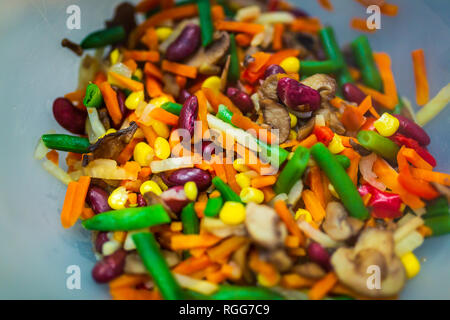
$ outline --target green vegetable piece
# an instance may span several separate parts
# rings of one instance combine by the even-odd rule
[[[336,160],[338,161],[345,170],[349,168],[351,163],[349,158],[347,156],[343,155],[335,155]]]
[[[161,204],[154,205],[145,207],[131,208],[110,211],[98,214],[91,218],[86,220],[82,223],[85,228],[89,230],[108,231],[130,231],[145,228],[162,224],[170,223],[171,219]]]
[[[221,194],[223,198],[223,200],[228,201],[232,201],[242,203],[241,199],[240,198],[221,178],[216,176],[212,180],[212,182],[216,188]]]
[[[359,143],[365,148],[376,153],[386,159],[394,162],[400,149],[400,147],[388,138],[384,137],[373,131],[367,131],[363,130],[358,133],[357,138]]]
[[[170,102],[166,102],[160,107],[167,111],[175,115],[179,116],[182,108],[183,107],[181,104]]]
[[[383,91],[383,85],[381,77],[376,65],[373,57],[373,53],[368,39],[365,35],[361,35],[353,41],[351,45],[354,57],[359,68],[360,69],[363,82],[368,86],[378,91]]]
[[[230,8],[228,5],[226,0],[217,0],[216,2],[224,8],[224,10],[226,17],[233,18],[234,18],[235,14]]]
[[[223,121],[234,126],[231,121],[233,114],[225,105],[221,104],[220,103],[216,117]]]
[[[237,50],[237,46],[234,34],[230,34],[230,47],[229,51],[230,57],[230,63],[228,75],[228,80],[232,82],[238,81],[240,77],[240,70],[238,54]]]
[[[275,185],[274,190],[277,194],[284,193],[288,193],[297,181],[301,179],[307,167],[310,156],[310,153],[308,149],[303,147],[298,147],[295,151],[293,156],[287,163],[285,167],[282,171]]]
[[[123,41],[126,37],[126,33],[122,25],[109,28],[94,32],[90,34],[85,38],[83,40],[80,45],[84,49],[98,48],[102,47]]]
[[[86,89],[86,94],[84,99],[83,100],[83,104],[88,108],[97,108],[101,107],[103,100],[103,98],[100,90],[96,84],[92,83],[89,83]]]
[[[427,204],[426,209],[426,213],[423,218],[428,218],[440,216],[446,216],[450,214],[449,209],[448,200],[444,197],[440,197],[436,199]]]
[[[132,238],[144,265],[151,275],[163,298],[167,300],[181,300],[186,298],[185,294],[175,279],[168,265],[159,248],[159,245],[153,234],[144,232],[132,235]]]
[[[282,148],[277,145],[278,144],[269,145],[262,141],[257,139],[257,143],[258,145],[262,150],[259,154],[259,156],[265,160],[270,162],[273,166],[278,167],[280,167],[287,159],[289,155],[289,152]]]
[[[341,66],[336,60],[316,61],[312,61],[308,60],[306,61],[302,61],[301,63],[301,67],[300,71],[302,75],[302,77],[306,77],[319,73],[329,74],[338,73],[341,68]]]
[[[324,144],[318,143],[311,148],[311,153],[319,166],[325,173],[337,192],[343,204],[351,216],[363,220],[369,218],[369,212],[365,206],[360,195],[355,186],[346,172],[333,155]]]
[[[222,197],[218,196],[220,197],[212,198],[210,198],[207,202],[207,204],[204,211],[205,216],[212,217],[216,217],[219,213],[222,207],[224,202]]]
[[[432,231],[432,236],[439,236],[443,235],[448,234],[450,233],[450,215],[445,215],[447,216],[440,216],[432,217],[425,219],[425,225],[431,229]]]
[[[77,153],[88,153],[88,149],[90,146],[89,140],[87,138],[69,135],[61,134],[46,134],[42,136],[42,140],[47,148],[62,151]]]
[[[214,28],[211,13],[211,7],[210,0],[198,0],[197,3],[199,14],[200,25],[202,41],[202,46],[205,47],[211,44],[213,39]]]
[[[189,295],[194,299],[201,300],[286,300],[283,296],[269,289],[263,287],[259,287],[228,285],[221,285],[218,291],[211,295],[206,295],[202,294],[192,291],[188,291]]]
[[[198,234],[199,232],[199,220],[196,213],[194,209],[194,205],[193,203],[189,203],[188,205],[184,207],[181,213],[181,219],[183,226],[183,233],[186,234]]]

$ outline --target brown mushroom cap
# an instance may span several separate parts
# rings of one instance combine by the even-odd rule
[[[347,212],[341,203],[337,202],[331,202],[327,205],[326,212],[326,217],[324,222],[322,226],[324,230],[333,240],[340,241],[346,240],[357,233],[362,228],[364,223],[360,220],[349,217]]]
[[[335,79],[325,74],[316,74],[301,81],[301,83],[318,91],[322,99],[323,100],[328,101],[335,96],[337,84]]]
[[[184,63],[188,65],[199,68],[201,67],[203,68],[207,65],[211,66],[215,65],[227,54],[230,44],[230,35],[226,32],[218,31],[214,33],[213,38],[214,42],[206,48],[202,47],[198,50],[196,54],[190,58]]]
[[[323,278],[326,274],[326,273],[322,267],[316,263],[312,262],[307,262],[302,264],[296,265],[293,267],[293,271],[303,277],[314,279],[319,279]]]
[[[404,285],[406,280],[406,274],[402,263],[395,253],[395,245],[392,232],[385,230],[370,228],[364,230],[354,248],[339,248],[333,255],[331,259],[331,263],[340,281],[354,291],[368,297],[391,297],[400,292]],[[371,277],[377,274],[368,268],[371,266],[378,266],[380,273],[380,288],[370,288]]]
[[[291,121],[289,113],[285,107],[272,100],[268,99],[260,100],[260,105],[263,115],[265,123],[269,125],[273,128],[279,130],[278,135],[279,143],[283,143],[288,139],[290,131],[291,125]]]
[[[277,74],[273,74],[265,79],[261,85],[258,91],[261,100],[265,99],[269,99],[274,101],[278,101],[277,87],[278,85],[278,76]]]

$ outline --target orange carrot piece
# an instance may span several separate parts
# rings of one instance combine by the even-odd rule
[[[320,203],[323,208],[326,208],[327,203],[325,201],[324,193],[321,175],[321,171],[319,167],[315,166],[311,168],[310,173],[311,182],[310,185],[311,190],[317,197]]]
[[[132,59],[129,59],[123,62],[123,64],[127,66],[131,71],[133,74],[136,71],[137,67],[137,66],[136,62]]]
[[[414,149],[408,148],[402,148],[402,153],[408,161],[412,164],[417,168],[431,171],[433,168],[430,164],[423,159]]]
[[[160,96],[163,95],[163,92],[161,84],[155,79],[153,77],[149,76],[147,76],[145,82],[145,86],[148,94],[151,98],[155,98]]]
[[[59,164],[59,155],[57,151],[55,150],[51,150],[46,154],[46,158],[52,162],[56,165],[58,166]]]
[[[291,212],[288,208],[286,204],[283,200],[279,200],[275,202],[274,207],[281,220],[284,222],[289,232],[300,240],[301,244],[304,240],[304,238],[301,231],[296,222]]]
[[[446,186],[450,186],[450,175],[445,173],[431,171],[419,168],[411,168],[411,172],[413,177],[417,179],[420,179],[429,182],[435,182]]]
[[[274,31],[273,36],[272,47],[274,51],[278,51],[282,49],[283,45],[283,41],[282,37],[284,32],[284,24],[280,23],[276,23],[275,25],[274,23]]]
[[[206,207],[207,202],[205,201],[199,201],[194,204],[194,210],[199,218],[203,218],[204,216],[204,211]]]
[[[93,217],[95,214],[93,210],[93,209],[85,207],[84,207],[82,211],[82,213],[80,217],[83,220],[89,219]]]
[[[198,117],[199,119],[202,123],[202,136],[204,136],[204,133],[208,130],[207,113],[208,115],[207,106],[207,100],[205,95],[203,91],[199,90],[195,94],[198,100],[199,106]]]
[[[227,178],[227,182],[228,184],[235,193],[239,195],[241,191],[241,189],[239,185],[236,181],[235,177],[237,173],[233,166],[233,164],[225,163],[224,165],[225,173]]]
[[[298,236],[288,235],[285,240],[285,246],[289,248],[298,248],[300,245],[300,238],[296,237]]]
[[[411,52],[413,63],[415,80],[416,90],[416,101],[419,106],[425,105],[429,100],[429,86],[426,67],[424,51],[423,49],[418,49]]]
[[[244,33],[240,33],[236,35],[235,39],[238,46],[243,47],[248,47],[250,44],[252,40],[252,37]]]
[[[324,209],[320,203],[316,195],[310,190],[304,190],[302,193],[302,198],[305,204],[306,209],[310,212],[315,222],[320,222],[324,219],[326,214]]]
[[[297,32],[301,32],[312,33],[314,34],[319,32],[322,28],[322,26],[319,19],[315,18],[306,18],[302,17],[300,18],[296,18],[291,24],[291,31]]]
[[[141,38],[141,42],[145,44],[151,52],[152,51],[158,51],[158,37],[155,28],[148,28],[145,33],[143,37]]]
[[[297,274],[292,273],[290,274],[286,274],[282,276],[281,281],[281,286],[291,289],[298,289],[311,287],[314,283],[313,279],[306,278],[301,276]]]
[[[107,81],[107,78],[104,72],[100,71],[95,75],[95,77],[93,83],[97,85],[98,87],[102,82]]]
[[[78,182],[77,187],[73,201],[73,206],[70,219],[71,225],[72,226],[76,223],[77,219],[81,216],[85,203],[86,196],[88,191],[91,179],[89,176],[83,176],[79,178]]]
[[[118,85],[126,89],[128,89],[132,91],[142,91],[144,87],[142,83],[138,81],[128,78],[122,75],[118,74],[114,72],[110,72],[108,73],[118,84]]]
[[[391,98],[396,105],[398,104],[398,98],[397,89],[391,65],[391,59],[389,55],[385,53],[374,53],[374,59],[379,69],[383,84],[384,90],[385,95]]]
[[[130,160],[133,155],[134,149],[136,145],[140,142],[144,141],[144,139],[136,138],[135,138],[130,141],[130,142],[122,151],[116,159],[119,164],[124,164],[128,161]]]
[[[114,124],[115,125],[119,125],[121,122],[122,118],[122,114],[120,110],[118,102],[116,93],[115,92],[107,81],[103,81],[99,86],[109,114]]]
[[[189,78],[194,79],[197,77],[197,68],[195,67],[190,66],[178,63],[167,61],[169,60],[163,60],[162,65],[162,70],[166,71]]]
[[[330,271],[327,275],[313,285],[308,294],[309,299],[314,300],[320,300],[324,298],[332,289],[337,283],[338,279],[335,273]]]
[[[199,271],[213,264],[213,263],[209,256],[205,254],[200,255],[202,256],[197,257],[193,256],[183,261],[174,267],[172,270],[175,273],[186,275]]]
[[[243,22],[234,21],[230,21],[220,20],[221,21],[216,21],[215,26],[216,29],[225,31],[243,33],[247,33],[255,35],[264,31],[264,26],[259,24]]]
[[[77,188],[78,184],[77,182],[73,181],[71,182],[70,182],[66,191],[65,199],[64,202],[61,214],[61,221],[64,228],[69,228],[73,225],[72,221],[72,217],[73,205]]]
[[[149,75],[159,80],[161,80],[163,76],[162,72],[160,71],[158,67],[157,67],[153,64],[149,62],[146,62],[144,68],[144,73],[147,75]]]
[[[367,95],[369,95],[383,106],[388,109],[393,110],[397,104],[395,99],[385,94],[383,94],[371,88],[358,84],[357,86]]]
[[[261,188],[274,185],[276,182],[277,178],[274,176],[262,176],[251,180],[251,186],[258,189]]]
[[[357,152],[350,148],[346,148],[341,154],[345,155],[346,156],[350,159],[350,166],[347,170],[347,173],[354,184],[357,185],[358,172],[359,168],[359,164],[361,157]]]
[[[158,51],[154,51],[134,50],[128,50],[124,52],[124,60],[132,59],[136,61],[141,61],[158,62],[160,59],[160,55]]]
[[[206,248],[210,247],[214,245],[222,239],[211,234],[193,235],[195,234],[187,235],[180,235],[178,234],[171,237],[171,248],[174,250],[184,250],[196,248]]]
[[[201,88],[204,93],[207,99],[215,111],[217,112],[220,104],[227,106],[230,111],[234,114],[242,114],[242,113],[239,108],[236,107],[233,103],[227,96],[220,92],[215,92],[214,90],[204,87],[206,88]]]
[[[159,4],[159,0],[142,0],[136,5],[135,10],[136,12],[145,13],[150,10],[156,8]]]
[[[211,9],[212,20],[214,21],[218,21],[226,19],[225,18],[225,14],[223,6],[219,5],[213,5]]]
[[[206,276],[206,280],[213,283],[217,284],[222,282],[226,280],[228,276],[223,272],[220,270],[215,272],[209,273]]]
[[[233,125],[234,125],[246,131],[252,130],[248,132],[269,144],[275,143],[278,139],[273,133],[268,130],[259,126],[255,123],[249,118],[243,115],[239,114],[233,114],[231,121]]]
[[[123,274],[109,282],[109,285],[110,289],[114,289],[126,287],[134,287],[149,280],[149,277],[145,275],[137,275]]]
[[[315,134],[312,134],[305,139],[300,142],[299,146],[305,147],[306,148],[310,148],[318,142],[317,138]],[[294,152],[295,150],[297,148],[294,148]]]
[[[263,187],[265,188],[261,188],[261,190],[264,194],[264,202],[267,203],[271,201],[276,195],[272,187]]]
[[[368,112],[371,107],[372,109],[372,100],[371,96],[367,96],[360,104],[357,108],[356,111],[363,115],[367,112]]]
[[[175,1],[173,0],[160,0],[160,4],[162,9],[165,10],[172,8],[175,6]]]
[[[137,289],[129,287],[122,287],[118,288],[110,289],[110,294],[113,300],[161,300],[160,294],[157,290],[150,291],[146,289]]]
[[[223,241],[219,244],[213,247],[206,250],[207,254],[212,261],[219,263],[226,263],[230,255],[238,249],[247,243],[248,243],[248,239],[245,237],[238,236],[234,236]]]
[[[262,275],[270,282],[275,283],[279,275],[275,267],[271,264],[267,262],[260,259],[257,252],[256,251],[252,251],[250,255],[249,262],[249,266],[253,271]]]
[[[398,13],[398,6],[393,4],[385,3],[379,8],[381,9],[381,13],[385,15],[392,16],[396,16]]]
[[[143,167],[139,173],[138,178],[138,179],[142,181],[146,180],[150,176],[152,172],[150,167]]]
[[[374,33],[378,30],[376,29],[370,29],[368,28],[366,19],[355,17],[353,19],[352,17],[350,24],[351,28],[355,29],[355,30],[364,32],[369,33]]]
[[[151,117],[156,120],[160,121],[168,125],[174,126],[178,126],[179,117],[161,108],[158,107],[153,109],[150,113],[150,117]]]
[[[137,202],[137,194],[133,192],[129,192],[131,193],[128,193],[128,201],[131,205],[135,205]]]
[[[154,145],[155,141],[158,136],[154,130],[151,126],[148,126],[138,123],[139,126],[143,132],[148,144],[152,147],[154,147]]]
[[[85,96],[85,90],[78,90],[65,94],[64,97],[69,100],[74,104],[75,104],[77,108],[86,110],[85,109],[85,107],[83,104],[83,100]]]
[[[212,158],[211,164],[215,172],[216,176],[220,177],[225,183],[228,183],[227,176],[224,164],[222,159],[215,155],[213,155]]]
[[[360,80],[361,76],[361,72],[357,69],[353,67],[349,67],[348,69],[349,69],[350,74],[355,81],[356,81]]]
[[[184,89],[186,85],[187,81],[187,78],[183,76],[178,75],[177,74],[175,78],[176,82],[181,89]]]
[[[334,9],[332,3],[331,4],[330,0],[318,0],[319,5],[324,9],[328,11],[333,11]]]

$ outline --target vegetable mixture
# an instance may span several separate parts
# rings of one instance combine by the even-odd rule
[[[62,226],[69,229],[81,219],[83,228],[92,231],[97,263],[91,272],[95,282],[108,284],[113,299],[337,299],[397,298],[407,280],[419,274],[420,263],[414,252],[427,237],[450,233],[449,195],[450,175],[434,171],[437,162],[427,149],[431,140],[422,127],[447,105],[450,99],[450,84],[430,100],[424,53],[422,49],[412,52],[419,112],[415,115],[407,99],[398,94],[389,54],[373,51],[366,36],[357,37],[345,51],[340,49],[333,27],[324,27],[320,20],[283,1],[167,1],[143,0],[135,7],[127,3],[121,4],[104,29],[89,34],[79,45],[65,38],[62,44],[80,55],[88,51],[82,59],[77,90],[55,100],[53,106],[54,119],[71,134],[46,133],[41,138],[34,157],[43,161],[43,167],[68,186],[61,213]],[[372,289],[367,284],[374,266],[379,267],[380,288]],[[67,170],[59,165],[60,152],[66,152]],[[319,1],[328,10],[333,10],[330,1]],[[381,1],[391,14],[394,6]],[[135,19],[140,15],[146,17],[138,26]]]

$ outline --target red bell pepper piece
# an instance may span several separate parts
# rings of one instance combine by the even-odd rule
[[[369,202],[369,206],[373,208],[371,215],[375,218],[391,218],[391,219],[400,217],[403,214],[400,210],[402,202],[401,198],[398,194],[390,193],[381,191],[374,187],[368,184],[365,184],[360,186],[358,190],[361,196],[365,196],[367,194],[372,194]]]
[[[427,162],[433,167],[436,167],[437,163],[434,157],[423,147],[415,140],[398,133],[396,133],[396,134],[389,138],[393,141],[398,145],[413,149]]]
[[[313,133],[316,135],[318,141],[328,146],[328,145],[332,140],[334,136],[334,132],[328,127],[324,126],[315,126]]]

